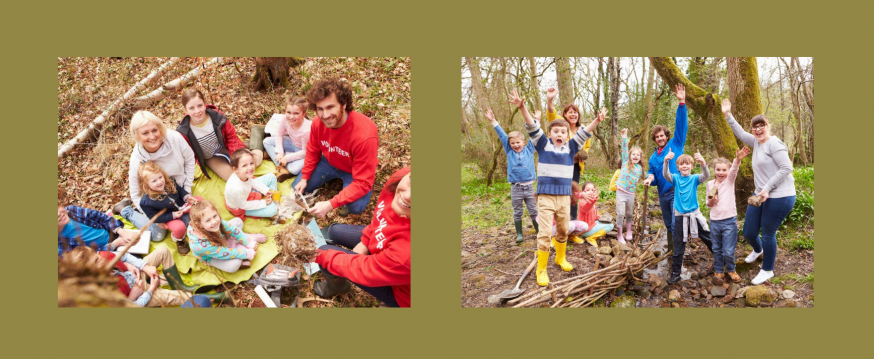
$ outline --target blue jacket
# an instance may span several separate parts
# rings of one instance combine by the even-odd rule
[[[535,149],[533,144],[529,141],[525,141],[526,143],[521,152],[517,153],[510,147],[508,137],[499,124],[495,124],[494,128],[498,135],[505,150],[507,157],[507,181],[511,183],[522,183],[532,181],[536,179],[536,175],[534,163],[534,157]]]
[[[182,207],[185,205],[184,197],[188,195],[189,193],[185,191],[183,187],[173,182],[176,187],[176,193],[166,195],[160,200],[154,200],[148,195],[144,194],[140,201],[140,206],[147,217],[150,218],[154,217],[161,209],[167,209],[166,212],[156,219],[155,223],[166,223],[173,220],[172,212],[178,211]]]
[[[669,163],[671,173],[679,173],[676,163],[676,159],[683,153],[687,135],[688,124],[687,109],[685,104],[678,105],[675,127],[673,136],[659,155],[658,151],[658,147],[655,148],[649,160],[648,174],[654,174],[654,182],[658,188],[658,193],[663,194],[673,188],[673,184],[667,181],[662,173],[663,164],[669,148],[676,156]]]

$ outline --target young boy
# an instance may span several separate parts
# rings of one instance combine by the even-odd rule
[[[526,122],[526,130],[529,131],[530,141],[538,152],[537,181],[539,227],[550,228],[554,220],[557,228],[554,245],[556,252],[555,262],[565,271],[572,271],[573,267],[566,259],[567,232],[570,219],[570,211],[574,162],[574,156],[590,137],[590,133],[604,118],[606,110],[602,109],[594,121],[584,128],[580,128],[575,134],[569,134],[570,123],[562,119],[552,120],[548,126],[549,138],[546,137],[541,129],[528,112],[524,104],[524,99],[519,97],[515,89],[509,102],[520,109]],[[546,267],[549,255],[551,230],[538,231],[537,241],[538,247],[537,255],[538,263],[536,272],[538,285],[545,286],[549,283]]]
[[[491,123],[499,137],[507,155],[507,180],[511,185],[511,201],[513,206],[516,235],[515,242],[520,246],[523,242],[523,227],[522,223],[523,205],[527,206],[528,212],[536,231],[540,231],[536,220],[537,214],[536,203],[534,195],[534,182],[536,178],[534,162],[534,155],[535,149],[532,143],[526,143],[522,133],[514,130],[508,136],[495,118],[490,107],[485,116]],[[534,116],[537,122],[540,118],[539,110]]]
[[[667,182],[673,184],[675,195],[673,210],[674,214],[673,235],[673,264],[669,284],[674,284],[679,281],[686,244],[689,238],[700,238],[711,252],[713,252],[709,229],[706,220],[700,211],[697,196],[697,187],[709,178],[709,170],[705,161],[701,154],[696,151],[694,158],[686,154],[680,155],[676,162],[679,173],[671,173],[669,163],[674,158],[674,154],[670,149],[664,159],[663,176]],[[704,173],[698,175],[690,175],[695,162],[700,162]]]
[[[59,201],[58,210],[58,257],[62,257],[65,251],[69,251],[80,246],[79,238],[85,245],[102,251],[113,250],[123,246],[134,239],[133,234],[121,230],[123,226],[121,221],[95,210],[71,205],[64,208]],[[113,235],[118,236],[113,240]]]
[[[741,278],[735,271],[735,253],[738,236],[737,214],[735,204],[735,180],[741,160],[751,152],[748,146],[736,151],[736,157],[732,163],[721,157],[714,161],[714,171],[715,179],[707,182],[706,186],[707,200],[706,205],[711,208],[710,215],[710,223],[713,242],[714,262],[714,276],[722,281],[723,277],[726,272],[734,283],[740,282]]]

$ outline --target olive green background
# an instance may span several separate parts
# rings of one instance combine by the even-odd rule
[[[164,356],[330,357],[561,357],[646,355],[651,356],[778,357],[859,356],[871,339],[870,222],[870,139],[871,29],[870,10],[842,1],[767,4],[763,1],[683,2],[502,2],[481,5],[473,1],[291,2],[259,5],[241,2],[89,1],[79,4],[10,4],[4,5],[2,70],[3,145],[9,161],[3,166],[4,282],[2,293],[4,354],[8,357]],[[267,309],[185,310],[58,309],[49,289],[55,266],[49,228],[56,172],[49,172],[56,124],[56,61],[59,56],[408,56],[412,58],[413,134],[412,148],[417,196],[413,234],[413,309]],[[460,305],[458,104],[460,100],[460,64],[462,56],[618,56],[698,56],[703,55],[814,56],[820,63],[818,166],[820,190],[818,259],[820,300],[813,309],[592,309],[562,310],[462,309]]]

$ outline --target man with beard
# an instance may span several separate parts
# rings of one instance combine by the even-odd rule
[[[662,173],[665,158],[670,151],[676,154],[682,154],[685,146],[688,125],[687,108],[685,104],[685,89],[683,85],[677,83],[674,94],[679,101],[676,118],[674,138],[671,138],[671,132],[667,127],[660,125],[654,126],[651,133],[652,140],[658,145],[649,160],[648,176],[643,185],[649,186],[654,182],[658,189],[659,203],[668,237],[667,241],[669,250],[673,247],[673,227],[674,219],[673,214],[674,188],[673,184],[665,179]],[[678,172],[675,158],[669,161],[670,172]]]
[[[310,109],[318,114],[312,124],[309,142],[306,147],[305,163],[300,176],[296,177],[292,185],[293,189],[299,193],[312,192],[329,181],[338,178],[343,181],[343,190],[328,201],[320,201],[309,209],[309,213],[321,218],[334,209],[341,207],[340,215],[359,214],[364,211],[372,195],[376,167],[378,163],[378,134],[376,126],[372,120],[360,113],[353,111],[351,86],[337,77],[317,81],[306,95]]]

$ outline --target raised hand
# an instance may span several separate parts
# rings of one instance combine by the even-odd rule
[[[550,87],[547,91],[547,101],[551,102],[557,97],[558,93],[558,92],[554,87]]]
[[[493,123],[496,122],[494,114],[491,108],[488,108],[488,109],[485,114],[486,118],[491,122]]]
[[[685,103],[685,88],[683,85],[678,83],[675,88],[675,95],[677,99],[678,99],[680,103]]]
[[[696,149],[696,151],[692,158],[696,159],[694,160],[701,163],[703,165],[701,166],[706,166],[706,163],[703,157],[700,153],[700,151]]]
[[[740,160],[747,156],[750,152],[750,151],[749,147],[745,146],[741,149],[738,149],[736,153],[736,157],[739,161]]]
[[[665,157],[665,162],[667,162],[673,159],[674,158],[674,154],[669,147],[669,151],[668,153]]]
[[[513,90],[513,92],[511,95],[510,100],[508,100],[508,103],[510,103],[517,107],[517,108],[522,109],[524,106],[524,101],[525,99],[519,96],[517,90]]]
[[[621,137],[623,138],[627,138],[627,129],[625,128],[624,127],[621,131]]]
[[[598,113],[595,121],[600,122],[604,120],[606,118],[607,110],[606,108],[601,108]]]
[[[536,110],[533,116],[535,120],[539,122],[541,118],[541,111],[538,110],[537,112]]]
[[[723,99],[722,103],[721,104],[721,108],[724,115],[726,117],[730,114],[731,110],[731,103],[729,99]]]

